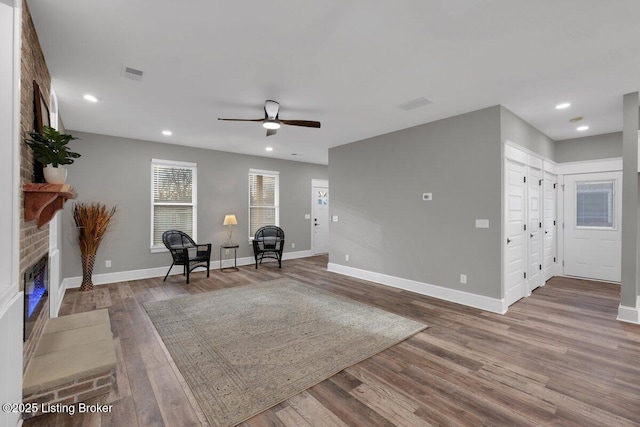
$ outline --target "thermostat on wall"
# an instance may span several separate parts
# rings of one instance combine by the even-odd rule
[[[432,193],[423,193],[422,196],[422,200],[424,201],[428,201],[432,200]]]

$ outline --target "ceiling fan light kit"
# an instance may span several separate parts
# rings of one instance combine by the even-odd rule
[[[279,122],[273,119],[268,119],[263,122],[263,127],[267,129],[270,129],[275,130],[280,128],[281,126]]]
[[[272,100],[266,100],[264,107],[265,115],[264,119],[234,119],[218,118],[218,120],[231,121],[238,121],[261,122],[263,127],[267,130],[266,136],[275,135],[282,124],[296,126],[319,128],[322,126],[319,121],[300,120],[280,120],[278,116],[279,112],[279,103]]]

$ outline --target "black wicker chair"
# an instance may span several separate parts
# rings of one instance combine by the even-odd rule
[[[258,269],[258,261],[261,265],[263,258],[270,258],[278,260],[279,268],[281,268],[282,255],[285,241],[285,235],[283,230],[276,226],[264,226],[256,231],[253,242],[253,247],[255,260],[256,264],[254,268]]]
[[[170,230],[164,232],[162,238],[164,244],[171,253],[173,260],[172,264],[163,281],[165,281],[171,270],[174,265],[183,265],[183,273],[186,277],[186,283],[189,284],[189,276],[191,271],[198,267],[205,267],[207,270],[207,277],[209,277],[211,250],[212,244],[196,244],[190,236],[183,232],[178,230]]]

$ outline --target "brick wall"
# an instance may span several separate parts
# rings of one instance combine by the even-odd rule
[[[26,1],[23,5],[22,28],[21,99],[21,131],[24,138],[34,129],[34,80],[39,84],[45,100],[49,101],[51,79]],[[26,222],[21,214],[20,235],[20,278],[22,278],[27,268],[48,253],[49,247],[49,226],[45,225],[38,230],[35,221]],[[31,358],[36,343],[41,335],[44,323],[49,316],[48,302],[23,348],[25,370]],[[22,141],[21,146],[21,184],[34,181],[34,160],[32,150]],[[20,280],[20,291],[25,286]],[[21,207],[24,203],[21,196]]]

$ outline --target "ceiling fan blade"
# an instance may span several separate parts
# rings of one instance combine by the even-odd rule
[[[229,121],[238,121],[257,122],[261,122],[265,119],[259,118],[261,119],[236,119],[222,118],[218,118],[218,120]]]
[[[297,120],[284,120],[280,119],[279,121],[283,124],[295,126],[301,126],[306,127],[319,128],[321,127],[321,123],[317,121]]]
[[[267,129],[266,136],[268,137],[276,134],[277,132],[277,130],[275,129]]]
[[[277,117],[279,110],[279,103],[275,101],[269,100],[267,100],[264,107],[265,111],[266,118],[269,118],[274,119]]]

